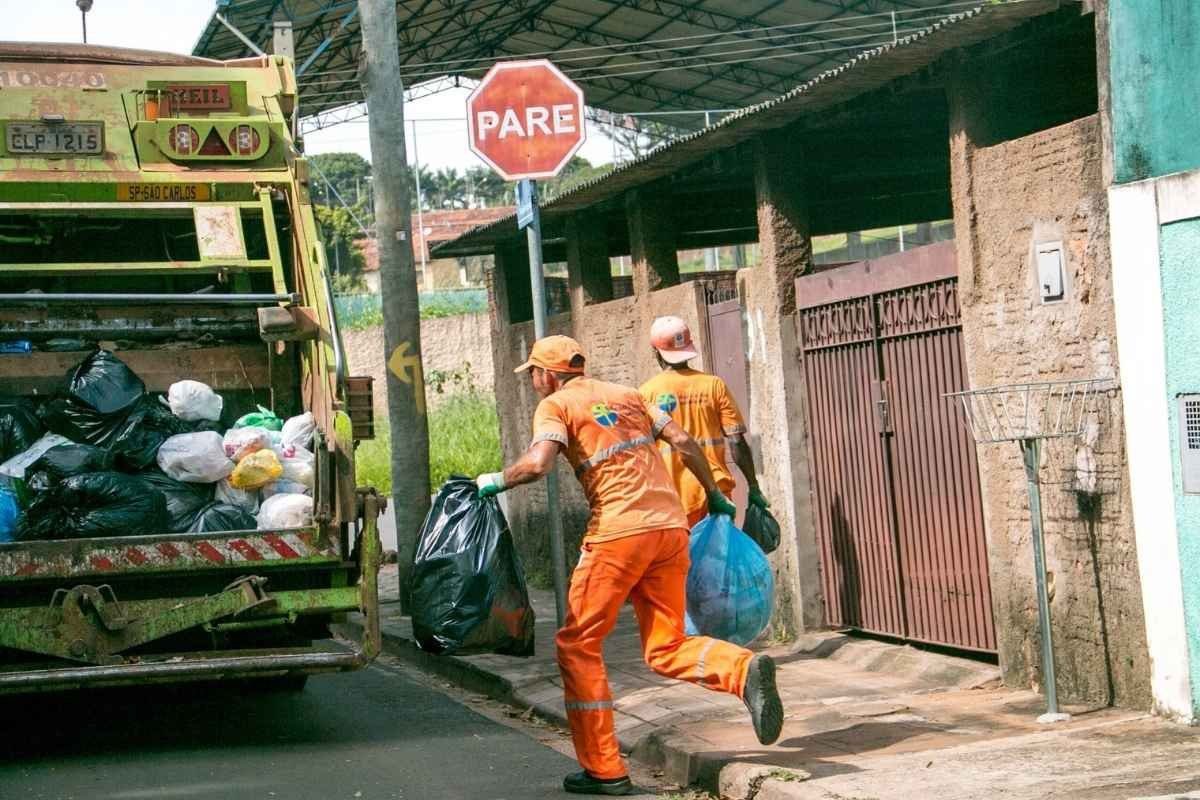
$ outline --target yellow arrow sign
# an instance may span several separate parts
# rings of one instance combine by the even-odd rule
[[[422,365],[419,355],[410,353],[410,342],[404,340],[393,351],[387,362],[388,367],[401,382],[412,386],[417,409],[420,414],[425,415],[425,390]]]

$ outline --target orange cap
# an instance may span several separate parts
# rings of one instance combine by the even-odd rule
[[[699,356],[694,346],[691,332],[686,322],[677,316],[658,317],[652,324],[650,335],[651,344],[668,364],[678,364]]]
[[[567,336],[555,335],[542,338],[535,342],[527,361],[513,371],[519,373],[536,366],[554,372],[572,374],[583,374],[584,368],[582,361],[584,354],[578,342]],[[572,366],[572,362],[578,356],[581,360],[578,365]]]

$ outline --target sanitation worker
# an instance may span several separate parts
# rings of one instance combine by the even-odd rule
[[[666,414],[694,439],[704,454],[709,468],[720,491],[730,498],[736,483],[726,463],[726,446],[731,447],[736,465],[745,477],[749,487],[749,503],[767,510],[769,503],[759,488],[752,452],[744,436],[746,429],[741,413],[728,387],[721,378],[692,369],[689,365],[691,360],[698,357],[689,327],[682,318],[666,315],[655,320],[651,327],[650,338],[661,372],[641,386],[640,392],[647,406]],[[679,450],[660,446],[671,479],[680,497],[690,529],[709,513],[708,493],[693,470],[689,469]]]
[[[687,520],[655,442],[658,438],[673,447],[707,492],[710,511],[733,516],[735,508],[716,485],[705,457],[690,436],[666,414],[647,407],[636,390],[586,377],[584,352],[572,338],[551,335],[536,342],[527,361],[516,372],[529,371],[534,389],[543,398],[535,412],[532,444],[525,454],[502,472],[482,475],[476,481],[484,498],[544,477],[561,451],[573,467],[592,509],[580,559],[571,579],[566,619],[555,640],[575,750],[583,771],[565,777],[564,790],[575,794],[624,795],[634,791],[621,758],[614,730],[612,699],[602,655],[603,644],[627,598],[631,600],[638,620],[646,662],[656,673],[741,697],[748,708],[758,740],[767,745],[778,739],[784,717],[772,658],[710,637],[687,637],[684,631],[685,585],[689,565]]]

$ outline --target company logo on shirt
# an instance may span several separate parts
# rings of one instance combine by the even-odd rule
[[[656,404],[659,409],[665,413],[670,414],[674,413],[677,409],[679,404],[676,395],[672,393],[660,393],[656,399]]]
[[[612,427],[618,422],[618,415],[613,411],[603,402],[599,402],[592,405],[590,410],[595,420],[601,425],[605,427]]]

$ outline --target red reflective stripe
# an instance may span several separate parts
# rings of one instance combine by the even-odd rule
[[[282,557],[286,559],[291,559],[300,558],[301,555],[276,534],[267,534],[262,537],[270,547]]]
[[[194,546],[197,551],[206,559],[214,563],[224,563],[226,559],[222,553],[210,543],[206,542],[197,542]]]
[[[130,562],[136,566],[142,566],[149,560],[147,556],[138,549],[133,546],[125,551],[125,558]]]
[[[89,560],[91,565],[96,569],[103,571],[111,571],[115,569],[114,563],[106,557],[102,556],[92,556]]]
[[[249,561],[259,561],[263,559],[263,555],[256,550],[248,541],[240,540],[230,540],[229,546],[240,554]]]
[[[31,562],[24,565],[17,570],[15,574],[18,576],[26,576],[31,575],[37,572],[39,568],[37,564]]]
[[[173,560],[180,558],[182,554],[180,552],[173,544],[164,542],[156,545],[156,549],[166,558]]]

